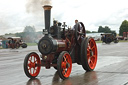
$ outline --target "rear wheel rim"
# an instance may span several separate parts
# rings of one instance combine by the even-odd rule
[[[61,64],[61,67],[63,76],[67,78],[67,76],[68,78],[71,72],[72,66],[72,61],[70,55],[67,53],[66,52],[63,56]]]
[[[38,55],[36,54],[31,54],[28,59],[27,66],[28,71],[31,76],[33,76],[33,77],[38,75],[40,71],[41,65],[40,67],[41,62]]]
[[[88,43],[87,52],[87,56],[88,64],[91,69],[94,69],[96,65],[97,61],[97,47],[94,39],[92,38],[90,38]]]

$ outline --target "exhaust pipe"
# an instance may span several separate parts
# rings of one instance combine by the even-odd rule
[[[52,6],[48,5],[45,5],[43,6],[44,10],[44,14],[45,18],[44,16],[45,20],[45,31],[46,29],[49,35],[50,32],[50,23],[51,11]]]

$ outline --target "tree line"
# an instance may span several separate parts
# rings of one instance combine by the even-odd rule
[[[111,33],[116,34],[116,31],[110,30],[112,29],[107,26],[103,27],[104,26],[99,26],[98,31],[97,32],[95,31],[91,31],[93,32],[86,30],[87,33],[102,33],[102,32],[105,33]],[[122,36],[123,36],[123,32],[128,32],[128,21],[126,20],[124,20],[121,24],[119,28],[116,29],[119,29],[119,35]]]
[[[128,21],[126,20],[124,20],[121,25],[119,29],[119,35],[122,36],[123,36],[123,32],[128,32]]]
[[[43,33],[42,35],[42,32],[36,32],[35,27],[33,26],[26,26],[23,31],[24,32],[16,33],[14,34],[18,37],[20,37],[27,42],[36,42],[34,41],[42,37]],[[98,29],[98,31],[92,31],[86,30],[86,33],[112,33],[116,35],[116,32],[112,30],[110,30],[112,29],[107,26],[103,27],[104,26],[99,26]],[[123,32],[128,32],[128,21],[126,20],[124,20],[120,26],[120,27],[116,29],[119,29],[119,35],[122,36],[123,36]],[[10,32],[9,34],[11,34]]]

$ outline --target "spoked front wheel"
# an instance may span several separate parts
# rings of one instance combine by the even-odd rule
[[[34,78],[39,74],[41,66],[40,67],[41,62],[39,57],[37,53],[33,52],[31,53],[30,53],[25,57],[24,62],[24,71],[26,75],[30,78]]]
[[[92,38],[86,38],[82,41],[81,50],[81,60],[82,66],[86,71],[90,71],[94,70],[95,67],[97,63],[97,48],[95,40]]]
[[[71,57],[67,51],[62,51],[59,56],[58,59],[57,64],[57,68],[60,78],[65,79],[69,77],[72,69],[72,61]]]

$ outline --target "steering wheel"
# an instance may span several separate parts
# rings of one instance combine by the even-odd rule
[[[76,22],[75,29],[75,39],[78,45],[80,45],[82,41],[82,40],[85,36],[86,35],[85,32],[85,27],[83,23],[81,22],[77,23]]]

